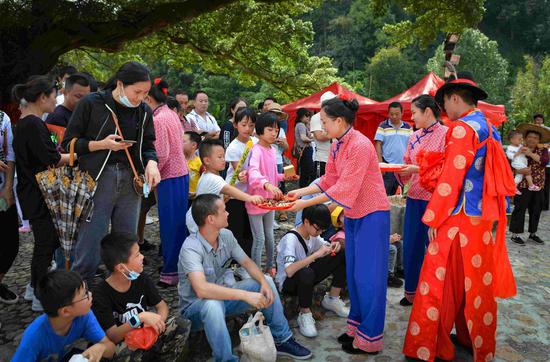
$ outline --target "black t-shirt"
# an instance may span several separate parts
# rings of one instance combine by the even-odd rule
[[[68,124],[73,112],[61,104],[62,105],[58,105],[55,109],[54,112],[49,114],[46,120],[46,123],[59,126],[64,127],[66,128]]]
[[[50,133],[43,121],[38,117],[33,115],[29,115],[18,120],[15,128],[13,146],[16,159],[17,183],[17,193],[22,210],[24,218],[31,220],[41,217],[49,213],[35,177],[36,174],[47,169],[50,166],[57,165],[61,157],[50,137]]]
[[[106,281],[102,281],[93,292],[93,304],[92,308],[95,315],[102,328],[106,331],[113,326],[119,326],[127,322],[131,317],[147,310],[161,302],[162,300],[152,280],[146,274],[141,274],[137,280],[131,282],[131,286],[127,292],[121,293],[112,288]]]
[[[113,109],[117,117],[124,139],[129,140],[137,141],[138,131],[138,113],[139,107],[133,108],[129,108],[122,105],[115,101],[115,109]],[[112,164],[117,163],[124,163],[128,164],[128,160],[124,150],[116,152],[111,152],[108,163]],[[130,150],[134,147],[139,147],[137,143],[132,145],[129,149]]]

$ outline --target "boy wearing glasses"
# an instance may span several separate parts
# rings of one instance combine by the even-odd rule
[[[115,347],[102,330],[91,310],[92,296],[83,280],[77,273],[63,270],[55,270],[45,275],[37,285],[37,297],[43,306],[45,313],[33,321],[24,332],[21,342],[12,360],[16,362],[23,361],[61,360],[68,359],[73,351],[73,343],[82,338],[94,344],[80,354],[90,361],[96,362],[103,358],[111,358],[114,353]]]
[[[321,233],[328,228],[331,223],[331,215],[327,205],[319,204],[304,208],[302,216],[302,223],[291,230],[282,238],[277,247],[277,270],[276,281],[280,291],[292,295],[297,295],[299,300],[300,312],[297,320],[300,333],[306,337],[315,337],[317,333],[315,322],[310,309],[312,303],[314,287],[328,277],[333,276],[331,289],[324,297],[321,304],[325,309],[333,311],[340,317],[347,318],[350,310],[339,297],[342,289],[346,284],[346,273],[345,254],[340,242],[336,241],[329,243],[320,237]]]

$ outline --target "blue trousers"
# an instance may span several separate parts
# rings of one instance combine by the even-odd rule
[[[188,231],[185,222],[188,203],[189,181],[189,175],[179,177],[166,179],[161,181],[157,187],[157,196],[160,231],[163,259],[163,268],[161,272],[160,280],[169,284],[173,284],[177,282],[178,270],[177,265],[181,246],[188,235]]]
[[[421,219],[427,207],[428,201],[407,198],[404,220],[404,227],[403,264],[405,276],[405,297],[411,302],[413,301],[417,286],[420,272],[423,262],[426,249],[429,243],[428,234],[428,226],[423,223]]]
[[[385,318],[388,265],[390,222],[390,211],[377,211],[358,219],[345,218],[347,280],[351,305],[348,321],[348,335],[355,337],[354,343],[357,347],[369,352],[380,351],[383,347],[383,335]]]
[[[215,361],[238,361],[237,356],[233,355],[232,350],[231,339],[225,321],[225,316],[237,315],[245,312],[252,307],[248,304],[240,300],[207,300],[199,299],[186,308],[182,315],[192,322],[192,330],[204,329],[208,341],[212,350]],[[274,295],[274,302],[267,308],[261,310],[264,315],[272,333],[275,343],[278,344],[286,342],[292,335],[285,316],[278,292],[273,281],[270,277],[265,277],[270,285]],[[260,285],[255,279],[244,279],[234,285],[233,289],[238,289],[253,292],[260,292]]]

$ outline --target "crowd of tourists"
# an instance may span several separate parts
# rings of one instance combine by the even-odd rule
[[[98,84],[91,75],[64,67],[56,82],[47,76],[34,76],[11,91],[22,112],[14,123],[0,111],[0,221],[4,234],[0,252],[0,283],[18,256],[19,233],[31,229],[34,239],[30,279],[24,298],[32,302],[32,310],[43,313],[26,328],[13,361],[63,360],[76,352],[91,361],[114,358],[126,334],[145,325],[153,328],[163,342],[176,332],[177,320],[189,320],[193,330],[204,330],[215,361],[237,361],[225,317],[261,309],[271,330],[277,354],[297,359],[312,358],[312,352],[294,338],[279,295],[296,296],[299,308],[297,320],[299,333],[311,339],[318,335],[313,311],[314,289],[320,283],[328,286],[320,306],[347,321],[345,330],[333,336],[346,354],[376,354],[383,350],[387,287],[404,287],[401,307],[412,306],[403,349],[405,357],[427,361],[454,359],[455,344],[470,349],[476,362],[494,359],[498,298],[514,297],[516,288],[505,244],[506,219],[510,197],[515,198],[510,227],[513,242],[523,245],[525,211],[529,211],[529,239],[540,245],[545,242],[536,234],[541,212],[548,209],[548,146],[550,133],[541,114],[509,135],[510,146],[504,153],[499,132],[475,105],[488,96],[467,73],[446,82],[434,96],[422,95],[411,101],[412,124],[402,121],[403,107],[398,101],[389,105],[388,118],[379,125],[373,142],[353,127],[359,102],[327,92],[322,96],[320,112],[300,108],[292,121],[272,96],[254,107],[238,96],[228,105],[228,120],[221,124],[209,111],[209,94],[201,89],[191,95],[171,88],[164,79],[152,77],[147,67],[137,62],[127,62],[107,82]],[[40,172],[70,163],[69,149],[75,149],[78,167],[96,181],[90,210],[80,221],[71,253],[63,253],[56,225],[36,176]],[[157,205],[162,262],[159,281],[144,273],[144,251],[157,246],[143,237],[147,213]],[[403,231],[390,232],[390,196],[407,186]],[[295,226],[276,242],[274,232],[290,213],[297,213]],[[161,296],[163,288],[178,289],[179,306],[173,311]],[[0,284],[0,303],[18,303],[19,296],[4,284]],[[271,199],[292,201],[290,209],[277,212],[263,207]],[[88,349],[68,352],[73,342],[82,337],[90,342]],[[398,171],[381,173],[379,162],[404,165]],[[298,176],[286,172],[290,153],[295,157]],[[288,143],[286,133],[294,132],[294,145]],[[292,181],[298,181],[299,187],[291,190]]]

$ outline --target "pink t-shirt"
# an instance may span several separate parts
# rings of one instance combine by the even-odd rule
[[[342,206],[346,217],[355,219],[363,217],[373,212],[389,210],[390,206],[385,190],[376,152],[372,142],[360,132],[352,128],[339,139],[332,143],[326,168],[326,172],[316,184],[331,200]]]
[[[265,198],[273,198],[272,193],[264,189],[264,184],[268,182],[274,186],[278,186],[279,181],[283,179],[283,174],[278,174],[277,170],[276,155],[276,150],[272,147],[265,148],[259,144],[255,144],[250,151],[249,158],[247,193],[251,195],[259,195]],[[249,215],[258,215],[267,213],[268,211],[260,208],[246,201],[245,205]]]
[[[158,168],[161,176],[161,180],[183,176],[188,174],[187,164],[183,150],[183,129],[181,123],[177,114],[171,110],[165,104],[155,109],[153,116],[155,131],[155,135],[156,139],[154,144],[158,160]]]

